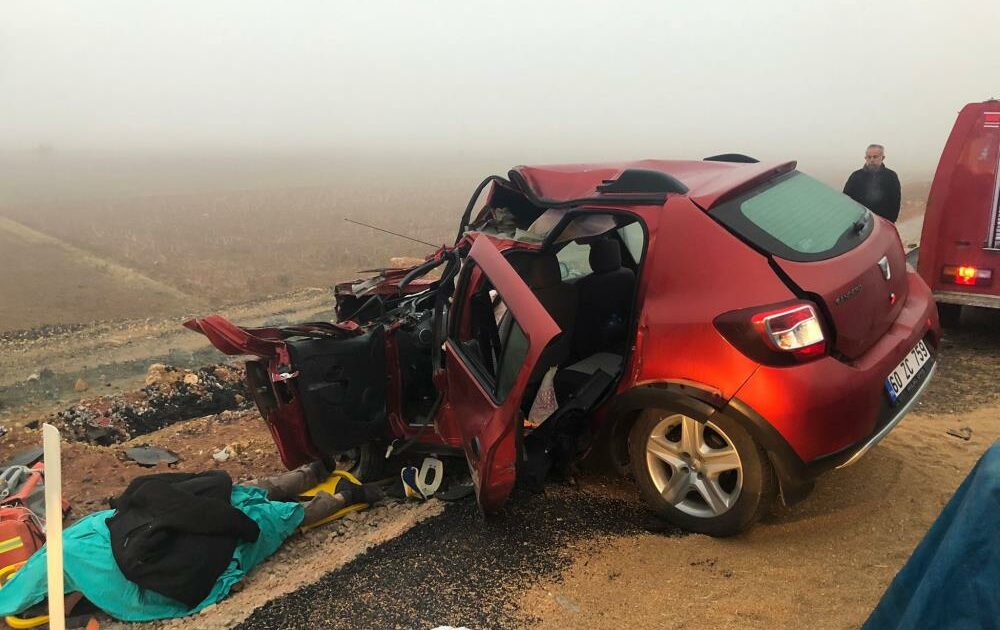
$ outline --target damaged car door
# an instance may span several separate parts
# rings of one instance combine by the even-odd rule
[[[255,328],[240,327],[217,315],[186,321],[185,326],[208,337],[215,347],[228,355],[251,355],[259,358],[246,363],[248,388],[277,445],[282,461],[289,469],[363,445],[384,434],[386,427],[386,330],[381,324],[363,328],[351,322],[333,324],[322,322],[281,327]]]
[[[545,349],[561,330],[517,273],[486,237],[479,237],[473,243],[459,284],[457,309],[452,310],[448,338],[445,344],[449,424],[458,430],[475,486],[480,509],[487,513],[497,511],[508,498],[516,478],[517,454],[523,420],[522,403]]]

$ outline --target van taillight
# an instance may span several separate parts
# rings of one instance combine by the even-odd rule
[[[769,365],[789,365],[810,361],[826,355],[827,343],[823,322],[815,305],[804,300],[789,303],[732,311],[719,316],[713,321],[718,331],[732,344],[751,359]]]
[[[941,281],[960,285],[973,286],[988,286],[992,284],[993,269],[985,269],[972,266],[957,266],[949,265],[942,268]]]

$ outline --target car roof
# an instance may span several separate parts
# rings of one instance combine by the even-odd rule
[[[706,210],[723,200],[778,174],[794,170],[796,161],[751,163],[702,160],[671,160],[645,159],[636,161],[586,164],[562,164],[527,166],[518,166],[511,170],[520,174],[538,198],[558,201],[600,197],[597,187],[608,181],[616,179],[627,170],[638,170],[660,172],[675,178],[687,188],[686,196]]]

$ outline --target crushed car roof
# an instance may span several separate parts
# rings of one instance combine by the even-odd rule
[[[559,201],[600,197],[599,187],[617,179],[628,170],[661,172],[680,182],[687,189],[686,196],[706,210],[723,200],[775,175],[793,170],[797,162],[755,162],[751,163],[703,160],[696,161],[647,159],[638,161],[594,164],[564,164],[514,167],[511,172],[520,176],[538,198]],[[637,193],[644,191],[632,190]]]

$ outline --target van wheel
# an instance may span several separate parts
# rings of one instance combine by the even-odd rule
[[[942,303],[937,303],[939,318],[942,327],[949,328],[953,328],[959,326],[962,310],[962,306],[958,304]]]
[[[369,482],[381,479],[386,469],[385,451],[386,447],[380,443],[372,442],[335,454],[323,460],[329,470],[339,470],[348,472],[363,482]]]
[[[629,451],[633,474],[645,501],[661,517],[687,530],[714,536],[730,536],[743,531],[768,512],[777,494],[777,481],[766,453],[743,426],[722,414],[713,415],[710,421],[667,410],[651,409],[644,411],[629,433]]]

